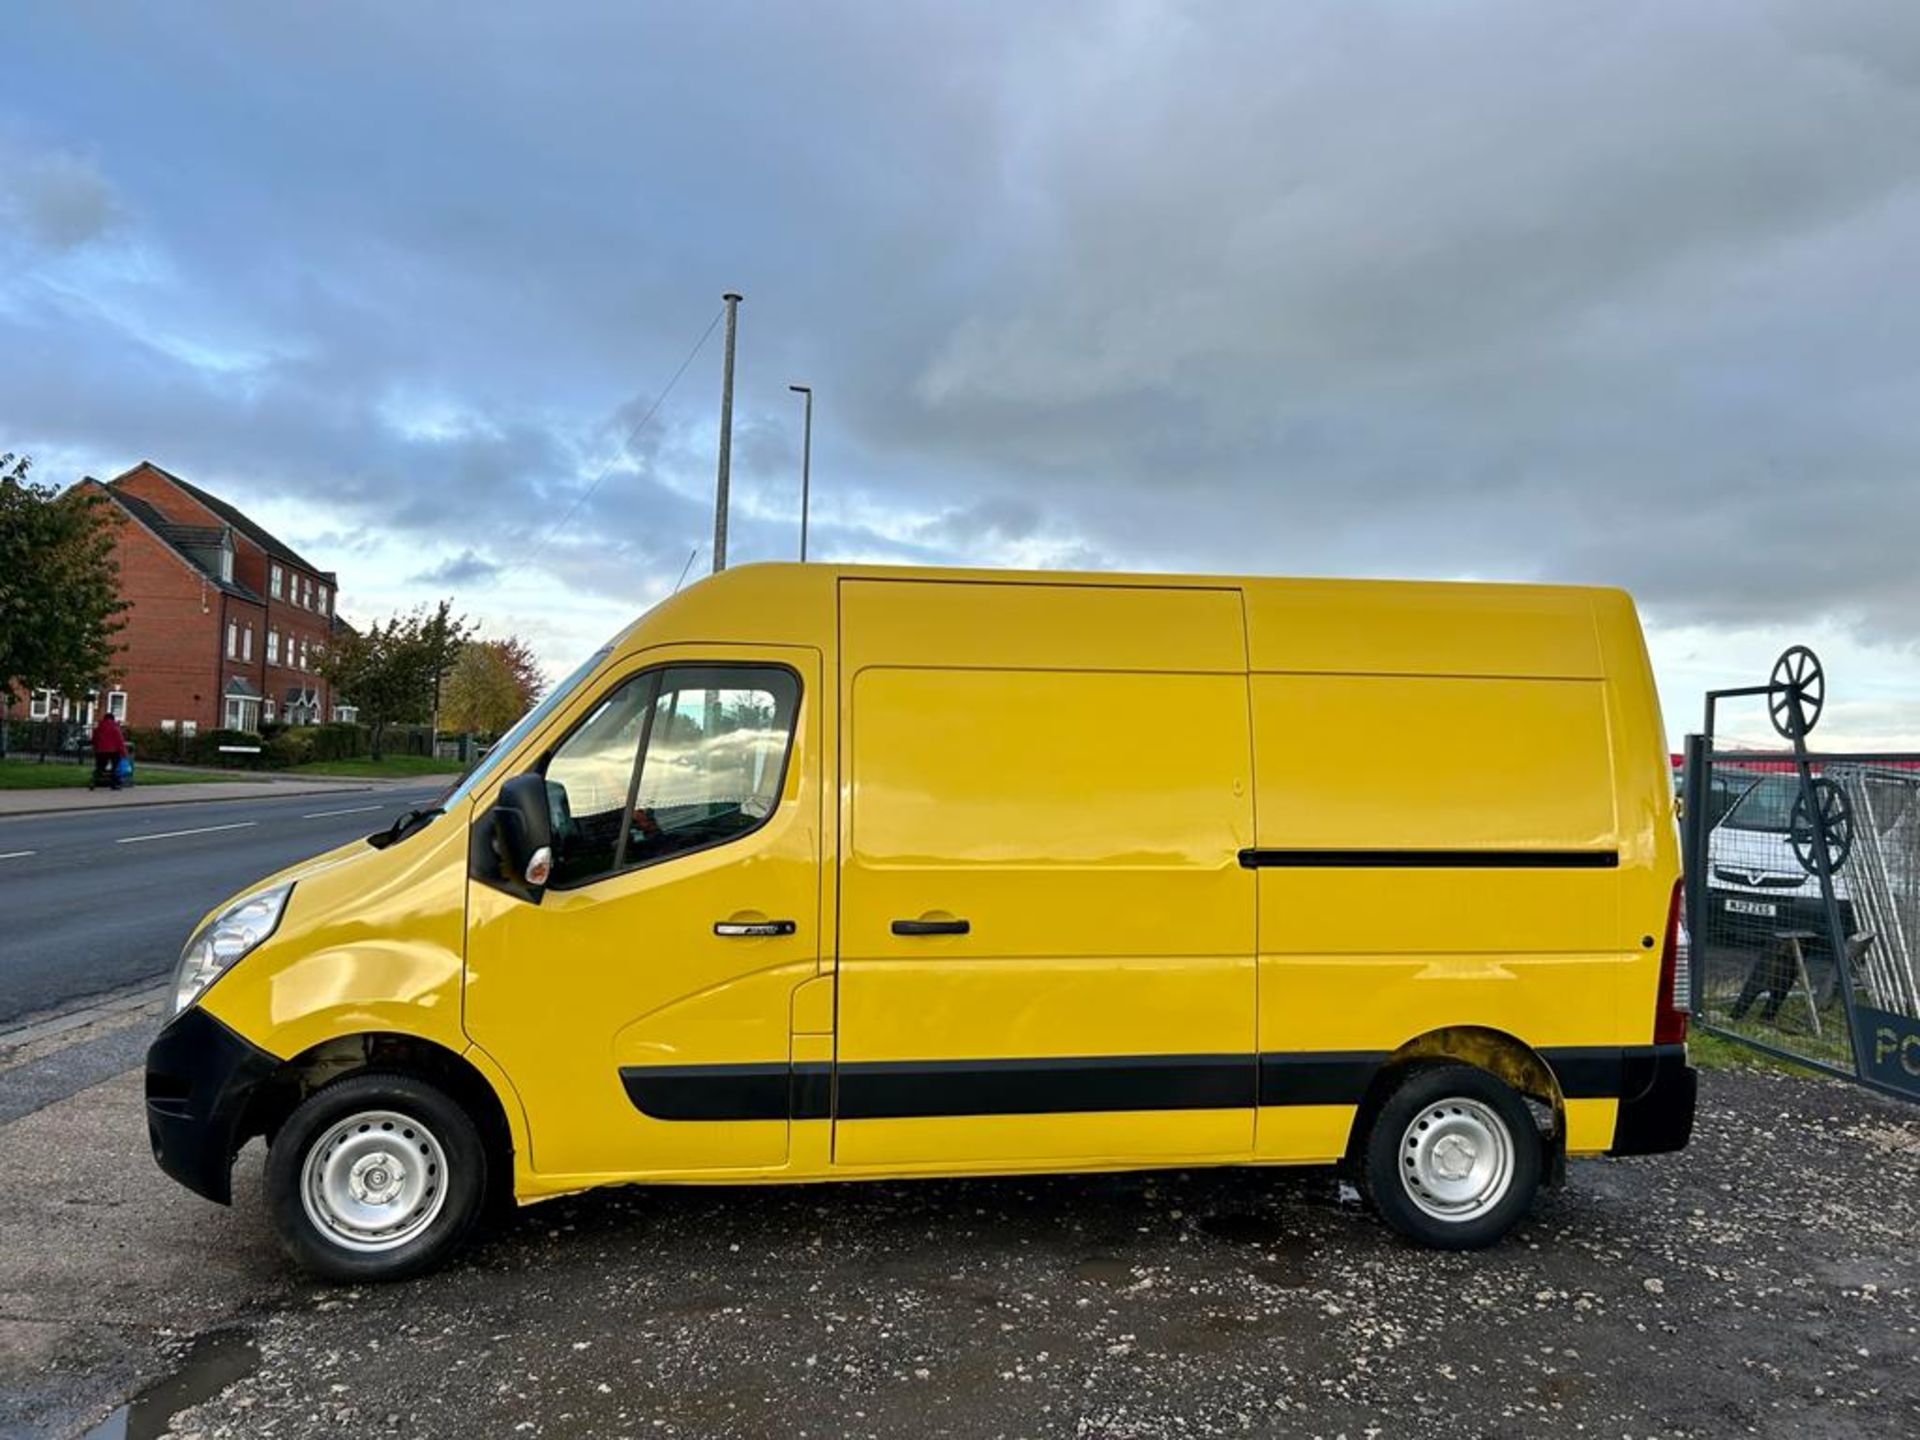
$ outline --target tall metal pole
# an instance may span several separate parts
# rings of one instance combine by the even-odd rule
[[[803,563],[807,560],[810,493],[810,455],[811,415],[813,399],[812,389],[809,385],[791,384],[788,389],[805,396],[805,413],[803,433],[802,505],[799,560]]]
[[[732,418],[737,316],[737,308],[742,296],[734,292],[725,292],[722,297],[726,307],[726,325],[720,422],[713,558],[713,571],[717,573],[725,568],[726,558]]]

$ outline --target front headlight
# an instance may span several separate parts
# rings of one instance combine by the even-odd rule
[[[249,895],[224,909],[193,936],[182,952],[174,978],[173,1014],[178,1014],[191,1005],[220,975],[274,933],[294,884],[290,882]]]

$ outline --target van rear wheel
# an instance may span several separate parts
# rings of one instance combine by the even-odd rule
[[[1542,1173],[1542,1138],[1524,1099],[1510,1087],[1490,1073],[1459,1063],[1413,1069],[1380,1107],[1366,1139],[1363,1168],[1370,1199],[1385,1220],[1397,1231],[1429,1247],[1461,1250],[1488,1247],[1503,1238],[1531,1208]]]
[[[487,1156],[477,1127],[463,1108],[437,1088],[407,1075],[375,1073],[352,1076],[318,1090],[294,1109],[271,1142],[265,1174],[269,1214],[285,1251],[302,1267],[326,1279],[349,1282],[399,1279],[435,1268],[454,1251],[472,1227],[487,1194]]]

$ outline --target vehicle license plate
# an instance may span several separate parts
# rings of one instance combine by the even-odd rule
[[[1772,903],[1731,899],[1726,899],[1725,910],[1730,913],[1771,918],[1777,915],[1777,906]]]

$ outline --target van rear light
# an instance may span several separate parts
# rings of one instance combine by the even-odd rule
[[[1682,883],[1676,881],[1671,895],[1664,939],[1656,998],[1653,1039],[1655,1044],[1679,1044],[1687,1041],[1688,1015],[1685,1008],[1685,992],[1682,988],[1683,962],[1690,966],[1690,954],[1683,954],[1683,950],[1691,950],[1682,932]]]

